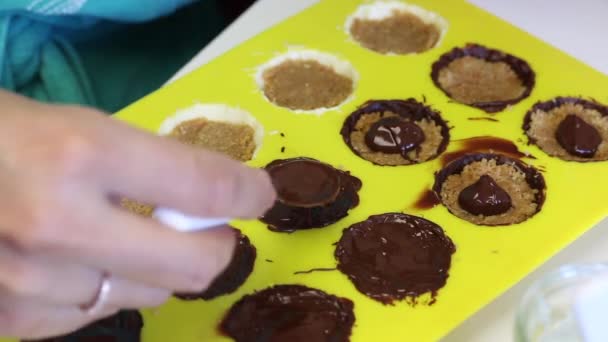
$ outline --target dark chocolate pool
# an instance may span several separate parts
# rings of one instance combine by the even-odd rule
[[[355,319],[353,309],[354,305],[352,301],[328,294],[320,290],[299,285],[277,285],[244,297],[232,306],[220,325],[220,329],[222,333],[238,342],[294,341],[348,342]]]
[[[438,290],[446,284],[452,256],[456,249],[452,241],[437,224],[423,218],[400,213],[388,213],[380,215],[371,216],[366,220],[355,224],[345,229],[335,251],[335,256],[338,262],[338,269],[348,277],[360,292],[384,304],[390,304],[397,300],[409,299],[415,303],[418,296],[427,293],[432,295],[431,305],[433,302]]]
[[[346,216],[351,208],[357,206],[359,202],[358,191],[362,185],[361,181],[347,172],[339,170],[329,165],[310,158],[294,158],[274,161],[265,167],[277,191],[278,197],[273,207],[260,218],[262,222],[267,223],[270,230],[281,232],[292,232],[296,230],[323,227],[331,224]]]

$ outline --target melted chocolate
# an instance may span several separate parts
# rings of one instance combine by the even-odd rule
[[[355,319],[353,310],[354,304],[348,299],[336,297],[319,290],[298,285],[278,285],[244,297],[232,306],[220,325],[220,330],[226,335],[238,342],[307,341],[348,342]]]
[[[297,271],[292,274],[296,275],[305,274],[310,274],[316,272],[325,272],[334,271],[338,269],[336,268],[314,268],[312,269],[311,269],[303,271]]]
[[[471,121],[487,121],[494,122],[498,122],[500,121],[494,118],[486,117],[469,117],[468,120]]]
[[[440,195],[443,183],[450,175],[456,174],[460,174],[467,165],[484,160],[495,160],[496,165],[508,164],[516,168],[525,175],[526,181],[531,188],[538,191],[535,194],[535,202],[537,205],[537,212],[540,211],[544,203],[546,194],[546,186],[544,178],[540,172],[533,167],[525,164],[519,160],[498,154],[482,153],[474,153],[465,155],[451,162],[441,170],[435,174],[435,182],[433,186],[433,190],[439,197]]]
[[[215,279],[207,289],[201,293],[187,294],[183,293],[175,294],[176,297],[185,300],[198,300],[196,299],[210,300],[217,297],[235,292],[247,279],[253,270],[254,264],[256,257],[256,250],[246,235],[240,234],[237,244],[233,253],[232,260],[224,271],[219,275]]]
[[[360,180],[346,172],[336,169],[331,166],[310,158],[293,158],[295,159],[278,160],[271,163],[266,167],[278,192],[278,198],[273,207],[259,219],[268,224],[271,230],[281,232],[292,232],[296,230],[323,227],[333,223],[346,216],[351,208],[357,206],[359,202],[358,191],[362,185]]]
[[[502,214],[508,211],[512,205],[511,198],[507,192],[503,189],[488,175],[482,175],[479,180],[461,191],[458,198],[458,202],[461,208],[474,215],[492,216]]]
[[[420,128],[413,123],[424,119],[433,121],[437,126],[441,127],[441,134],[443,139],[437,150],[437,156],[445,151],[450,137],[449,132],[449,128],[438,112],[412,98],[405,100],[371,100],[365,103],[350,115],[346,119],[340,132],[345,142],[354,153],[359,155],[358,151],[352,147],[351,136],[352,132],[356,130],[357,123],[364,115],[376,113],[392,113],[401,118],[400,122],[408,122],[416,128],[410,127],[407,129],[410,133]],[[424,135],[421,130],[420,133],[408,134],[402,141],[406,142],[406,146],[407,152],[417,148],[424,140]],[[393,152],[388,151],[387,153],[399,153],[404,154],[401,147],[397,147]],[[366,135],[366,144],[373,149],[368,140],[368,135]],[[380,121],[388,119],[391,117],[384,117]],[[417,142],[422,136],[422,141]]]
[[[141,331],[143,327],[143,320],[141,315],[136,311],[123,311],[115,315],[97,322],[91,324],[75,332],[68,335],[41,340],[37,340],[37,342],[123,342],[127,341],[132,342],[139,342],[141,338]]]
[[[420,196],[414,205],[415,208],[420,209],[430,209],[441,203],[440,198],[431,190],[425,190]]]
[[[443,154],[441,158],[442,164],[444,166],[455,160],[460,158],[468,154],[486,152],[494,153],[495,152],[503,154],[513,158],[529,158],[534,159],[534,157],[528,154],[521,152],[513,142],[502,138],[487,136],[482,136],[480,137],[474,137],[455,141],[460,145],[458,150]]]
[[[504,110],[507,106],[515,104],[526,98],[530,95],[535,83],[535,74],[527,62],[517,57],[495,49],[491,49],[477,44],[468,44],[463,48],[455,48],[441,56],[440,59],[433,64],[432,69],[431,76],[436,86],[444,92],[447,96],[451,96],[447,91],[442,88],[439,82],[439,74],[441,70],[449,65],[453,61],[466,56],[470,56],[490,62],[502,62],[508,64],[511,68],[519,77],[525,89],[522,95],[514,99],[502,101],[495,101],[474,103],[469,105],[480,109],[486,112],[493,113]]]
[[[322,206],[334,201],[339,193],[341,186],[340,182],[341,180],[340,174],[331,166],[313,160],[301,159],[295,159],[273,165],[266,168],[271,178],[278,195],[278,200],[286,205],[307,208]]]
[[[425,139],[424,133],[419,126],[409,121],[405,121],[396,116],[391,117],[385,117],[374,123],[365,136],[366,143],[371,150],[391,154],[400,153],[404,158],[408,158],[407,154],[411,151],[419,148],[422,143]]]
[[[537,102],[525,115],[523,126],[522,128],[528,137],[528,142],[532,144],[536,143],[535,139],[528,134],[531,127],[532,114],[538,111],[549,112],[556,108],[560,107],[566,104],[570,104],[582,106],[585,109],[593,110],[598,112],[603,116],[608,116],[608,106],[603,105],[593,100],[587,100],[575,97],[556,97],[556,98],[543,102]]]
[[[399,213],[370,216],[366,221],[357,223],[345,229],[335,251],[335,256],[338,261],[338,269],[347,276],[362,293],[385,304],[390,304],[397,300],[408,298],[415,302],[416,297],[429,292],[435,297],[437,291],[446,284],[452,255],[455,251],[455,246],[438,225],[423,218]]]
[[[586,109],[594,110],[598,112],[603,116],[608,116],[608,107],[593,100],[586,100],[581,98],[573,97],[557,97],[550,100],[543,102],[538,102],[534,104],[532,108],[526,113],[524,120],[523,129],[527,132],[530,128],[532,118],[532,114],[537,111],[549,112],[549,111],[567,104],[579,105]],[[531,142],[535,142],[532,139]]]
[[[560,123],[556,131],[555,135],[558,142],[566,151],[572,155],[584,158],[592,158],[595,154],[599,146],[602,142],[602,137],[595,127],[586,123],[585,121],[574,114],[570,114]]]

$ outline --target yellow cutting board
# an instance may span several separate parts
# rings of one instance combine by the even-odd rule
[[[278,158],[305,156],[343,167],[362,180],[361,203],[344,219],[328,227],[286,234],[271,232],[260,221],[238,222],[234,224],[250,237],[258,252],[253,274],[237,292],[211,301],[183,302],[174,299],[159,309],[146,311],[143,342],[163,342],[228,341],[217,334],[217,324],[230,306],[245,294],[276,284],[303,284],[354,300],[356,320],[351,341],[432,341],[440,338],[601,220],[608,211],[605,194],[608,190],[608,162],[588,163],[566,162],[550,157],[534,146],[529,146],[521,128],[524,115],[534,102],[560,95],[580,95],[608,103],[608,78],[532,36],[462,0],[428,0],[410,1],[444,17],[449,23],[447,33],[439,46],[423,54],[402,56],[386,56],[364,49],[350,39],[344,30],[344,21],[363,1],[323,0],[316,5],[245,43],[180,80],[156,92],[118,113],[115,117],[155,133],[163,120],[177,111],[197,103],[221,103],[242,108],[252,113],[264,127],[266,133],[261,150],[250,164],[261,167]],[[540,213],[522,224],[497,228],[476,226],[451,215],[442,205],[426,211],[415,209],[411,206],[421,193],[432,185],[434,172],[441,168],[438,160],[412,166],[394,167],[376,166],[354,155],[344,143],[339,133],[343,121],[357,106],[370,99],[416,98],[421,101],[423,97],[452,125],[452,140],[476,136],[490,135],[509,139],[536,157],[530,164],[543,167],[547,186],[547,201]],[[422,216],[440,225],[457,245],[447,285],[439,291],[436,304],[412,306],[400,301],[394,306],[385,306],[359,293],[348,279],[338,271],[297,275],[293,272],[320,267],[335,267],[333,243],[339,239],[343,229],[372,215],[396,211]],[[526,60],[537,74],[537,83],[529,98],[493,116],[500,122],[471,121],[467,118],[486,116],[482,111],[452,102],[434,86],[430,76],[431,64],[442,54],[456,46],[462,47],[469,41],[506,51]],[[360,77],[353,99],[337,109],[321,115],[297,114],[269,103],[259,91],[254,78],[258,67],[276,55],[298,48],[315,49],[333,54],[352,63]],[[285,136],[268,134],[273,131],[285,132]],[[457,147],[451,142],[448,151]]]

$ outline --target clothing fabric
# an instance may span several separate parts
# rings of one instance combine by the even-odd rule
[[[215,5],[215,1],[205,0],[192,6],[193,0],[0,0],[0,87],[29,96],[42,101],[91,105],[110,111],[116,110],[159,86],[222,28],[224,23]],[[170,17],[166,17],[187,5],[191,5]]]

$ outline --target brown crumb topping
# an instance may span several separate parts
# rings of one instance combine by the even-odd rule
[[[256,146],[254,139],[254,131],[252,127],[244,124],[237,124],[206,120],[208,119],[200,118],[184,122],[177,126],[169,135],[183,143],[207,149],[224,154],[236,160],[245,162],[252,159]]]
[[[346,100],[353,91],[354,85],[352,79],[338,73],[333,69],[314,60],[299,60],[295,61],[286,61],[263,72],[264,87],[263,92],[270,101],[280,106],[295,110],[312,110],[322,108],[329,108],[337,106]]]
[[[395,11],[393,15],[382,20],[354,19],[350,29],[351,36],[364,47],[377,52],[385,54],[390,53],[401,54],[418,53],[426,51],[434,47],[440,37],[440,30],[436,25],[425,22],[417,16],[410,13],[399,11]]]
[[[242,161],[247,161],[252,158],[256,147],[254,139],[254,132],[253,128],[247,125],[242,125],[212,121],[202,118],[184,122],[176,127],[169,135],[183,143],[208,149],[224,154],[234,159]],[[120,203],[121,206],[131,212],[146,217],[151,217],[155,208],[150,205],[138,202],[134,200],[123,198]]]
[[[121,206],[127,210],[135,214],[145,217],[151,217],[154,211],[154,207],[149,205],[140,203],[126,198],[122,198],[120,204]]]
[[[547,111],[538,109],[531,113],[529,127],[526,133],[540,148],[548,154],[565,160],[574,161],[588,161],[592,160],[599,161],[608,160],[608,117],[603,115],[597,110],[590,108],[585,108],[582,104],[574,103],[565,103],[560,106]],[[569,154],[559,143],[556,138],[555,134],[559,125],[569,114],[574,114],[584,120],[587,124],[591,125],[600,133],[602,140],[593,158],[583,158]]]
[[[526,179],[526,175],[515,167],[508,164],[497,165],[495,160],[483,159],[465,166],[461,173],[448,176],[442,185],[440,195],[442,201],[447,208],[456,216],[475,224],[484,225],[508,225],[522,222],[534,215],[538,209],[538,205],[536,202],[536,193],[539,191],[531,188]],[[473,215],[461,208],[458,202],[458,197],[462,190],[479,180],[482,175],[488,175],[493,178],[496,183],[510,195],[512,203],[512,207],[506,212],[500,215],[488,216],[477,216]]]
[[[453,61],[439,72],[438,82],[445,91],[456,101],[466,104],[472,104],[485,102],[502,101],[506,101],[516,99],[523,95],[526,90],[526,88],[519,77],[507,63],[503,62],[491,62],[470,56],[466,56]]]

